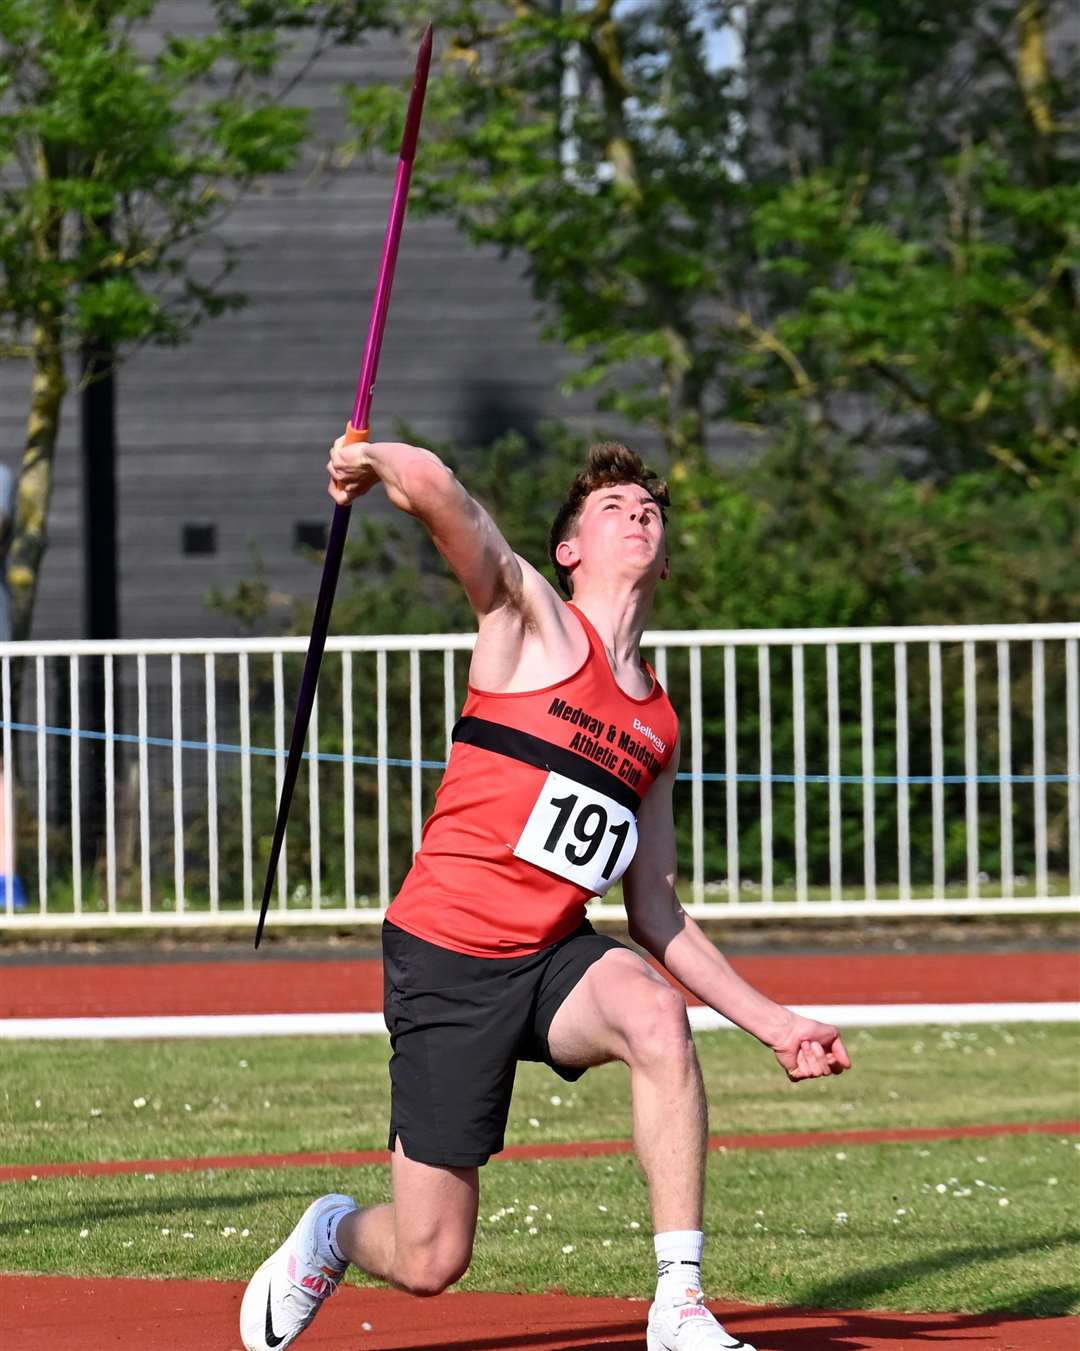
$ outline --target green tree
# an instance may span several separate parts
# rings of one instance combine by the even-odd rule
[[[831,37],[846,29],[847,40],[818,53],[803,82],[825,103],[844,108],[864,139],[814,145],[802,156],[799,171],[753,213],[757,266],[770,296],[768,337],[743,362],[731,389],[746,416],[797,406],[822,429],[879,452],[903,444],[908,462],[940,479],[997,464],[1030,488],[1053,476],[1080,477],[1080,312],[1075,274],[1080,259],[1080,111],[1075,60],[1060,41],[1056,74],[1047,56],[1048,28],[1055,5],[1025,3],[957,8],[971,26],[952,33],[953,49],[941,51],[942,89],[961,76],[969,89],[961,100],[916,105],[901,87],[872,105],[865,97],[864,72],[882,69],[888,52],[923,96],[921,73],[904,58],[914,45],[906,27],[912,6],[854,5],[835,19]],[[797,155],[801,132],[783,96],[765,114],[773,134],[789,154]],[[799,45],[788,30],[778,50],[776,31],[758,43],[768,51],[748,59],[768,77],[775,74],[769,59],[784,51],[797,66]]]
[[[141,343],[176,344],[201,320],[240,304],[242,298],[224,285],[232,260],[224,248],[216,265],[197,255],[194,245],[205,242],[237,197],[263,176],[285,172],[296,163],[307,133],[306,111],[284,100],[297,75],[334,43],[351,42],[384,17],[378,0],[356,5],[340,0],[213,0],[214,29],[202,36],[168,34],[155,19],[156,0],[0,0],[0,355],[27,359],[30,367],[29,409],[15,514],[5,552],[15,638],[28,636],[46,537],[55,448],[68,381],[64,358],[89,340],[104,351]]]
[[[451,38],[435,85],[417,182],[419,206],[451,215],[472,239],[525,259],[554,337],[582,357],[575,384],[596,388],[601,405],[659,430],[673,463],[701,463],[710,428],[726,420],[766,438],[797,414],[823,442],[853,442],[884,455],[905,444],[908,465],[944,473],[1002,464],[1028,484],[1075,464],[1077,431],[1077,82],[1069,47],[1046,36],[1066,8],[1050,0],[942,5],[925,0],[797,0],[772,6],[663,0],[496,4],[441,0],[436,19]],[[394,143],[399,98],[368,88],[350,95],[359,144]]]

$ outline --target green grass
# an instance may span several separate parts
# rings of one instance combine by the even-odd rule
[[[733,1151],[710,1158],[707,1207],[710,1240],[706,1282],[715,1296],[814,1306],[1050,1314],[1080,1312],[1075,1256],[1080,1222],[1074,1210],[1079,1142],[1050,1137],[778,1151]],[[386,1199],[386,1168],[350,1169],[233,1170],[216,1173],[49,1180],[0,1188],[0,1233],[7,1270],[244,1279],[286,1232],[312,1195],[343,1188],[365,1203]],[[555,1286],[576,1294],[646,1294],[653,1265],[646,1191],[633,1158],[496,1163],[486,1171],[475,1260],[462,1288],[539,1291]]]
[[[14,1042],[6,1045],[0,1095],[2,1162],[25,1163],[377,1148],[385,1146],[388,1113],[387,1044],[381,1037],[137,1042]],[[1067,1024],[856,1030],[847,1037],[856,1068],[839,1080],[789,1085],[770,1054],[749,1038],[728,1031],[697,1035],[710,1101],[710,1126],[716,1133],[950,1125],[978,1122],[1061,1120],[1080,1115],[1076,1065],[1077,1032]],[[620,1065],[593,1070],[575,1084],[566,1084],[544,1066],[524,1065],[519,1074],[508,1134],[509,1143],[626,1137],[629,1129],[628,1075]]]
[[[1080,1312],[1078,1270],[1080,1140],[1031,1136],[713,1154],[709,1164],[707,1286],[716,1296],[827,1307],[1055,1313]],[[0,1100],[3,1162],[36,1162],[379,1147],[385,1143],[387,1094],[383,1040],[330,1038],[150,1043],[8,1043]],[[1077,1118],[1076,1033],[1066,1026],[1003,1025],[990,1027],[863,1030],[849,1036],[857,1070],[837,1081],[790,1086],[761,1047],[733,1033],[699,1035],[715,1132],[778,1131]],[[244,1278],[289,1228],[309,1198],[330,1189],[351,1191],[364,1203],[387,1198],[384,1167],[347,1169],[306,1168],[55,1179],[0,1185],[0,1267],[15,1271]],[[634,1159],[499,1161],[486,1169],[476,1256],[464,1288],[648,1294],[652,1261],[647,1196]],[[523,1066],[509,1130],[513,1142],[625,1137],[629,1123],[627,1077],[622,1067],[606,1067],[569,1086],[540,1066]]]

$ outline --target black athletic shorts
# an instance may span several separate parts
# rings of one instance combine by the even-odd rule
[[[559,1006],[591,964],[620,943],[595,932],[588,922],[563,940],[535,954],[505,959],[468,956],[430,943],[384,921],[384,1015],[392,1040],[390,1150],[399,1136],[406,1157],[436,1166],[477,1167],[501,1150],[518,1060],[544,1061],[566,1080],[577,1080],[585,1071],[553,1064],[546,1037]]]

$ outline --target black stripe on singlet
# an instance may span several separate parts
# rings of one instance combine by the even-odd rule
[[[641,804],[641,796],[613,773],[578,753],[551,743],[529,733],[481,718],[467,716],[459,719],[452,732],[452,741],[466,743],[548,771],[553,771],[607,796],[636,814]]]

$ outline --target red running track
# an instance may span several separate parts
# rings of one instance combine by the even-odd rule
[[[81,1177],[237,1169],[326,1166],[343,1167],[386,1165],[390,1159],[387,1150],[348,1151],[209,1156],[186,1158],[67,1162],[63,1163],[0,1165],[0,1183],[31,1181],[52,1177]],[[720,1151],[739,1149],[777,1149],[913,1142],[1035,1134],[1067,1136],[1080,1135],[1080,1119],[1049,1122],[993,1123],[920,1128],[890,1128],[718,1135],[709,1136],[709,1149]],[[631,1153],[634,1144],[627,1139],[507,1145],[495,1158],[505,1160],[597,1157]]]
[[[380,1011],[382,1004],[381,964],[371,960],[288,961],[255,958],[241,961],[8,966],[0,969],[0,1018],[126,1016],[178,1016],[204,1014]],[[1055,1001],[1080,999],[1080,953],[1055,951],[1011,954],[833,955],[735,956],[736,970],[770,997],[784,1004],[878,1004]]]
[[[223,1013],[374,1011],[382,1005],[379,964],[368,961],[267,961],[6,967],[0,973],[0,1017],[142,1016]],[[646,1306],[642,1301],[492,1294],[450,1294],[419,1302],[393,1291],[345,1287],[305,1336],[305,1348],[350,1346],[358,1351],[581,1351],[591,1347],[640,1351]],[[225,1283],[0,1276],[0,1309],[4,1309],[4,1351],[240,1351],[236,1316],[243,1286]],[[1080,956],[1055,952],[1026,954],[738,957],[734,963],[741,973],[775,999],[787,1003],[891,1003],[1071,1000],[1080,992]],[[1080,1318],[1012,1318],[996,1315],[902,1314],[762,1308],[713,1303],[718,1316],[734,1331],[768,1351],[926,1351],[1075,1351],[1080,1345]],[[752,1147],[753,1141],[731,1138],[730,1147]]]
[[[612,1351],[641,1351],[648,1305],[640,1300],[452,1292],[422,1301],[391,1290],[344,1286],[303,1337],[304,1350],[397,1351],[579,1351],[596,1346]],[[3,1351],[239,1351],[238,1310],[244,1287],[238,1283],[0,1276],[0,1308],[5,1309]],[[770,1308],[709,1301],[727,1328],[765,1351],[999,1351],[1075,1351],[1080,1342],[1080,1317],[1020,1318],[998,1315],[922,1314]]]

